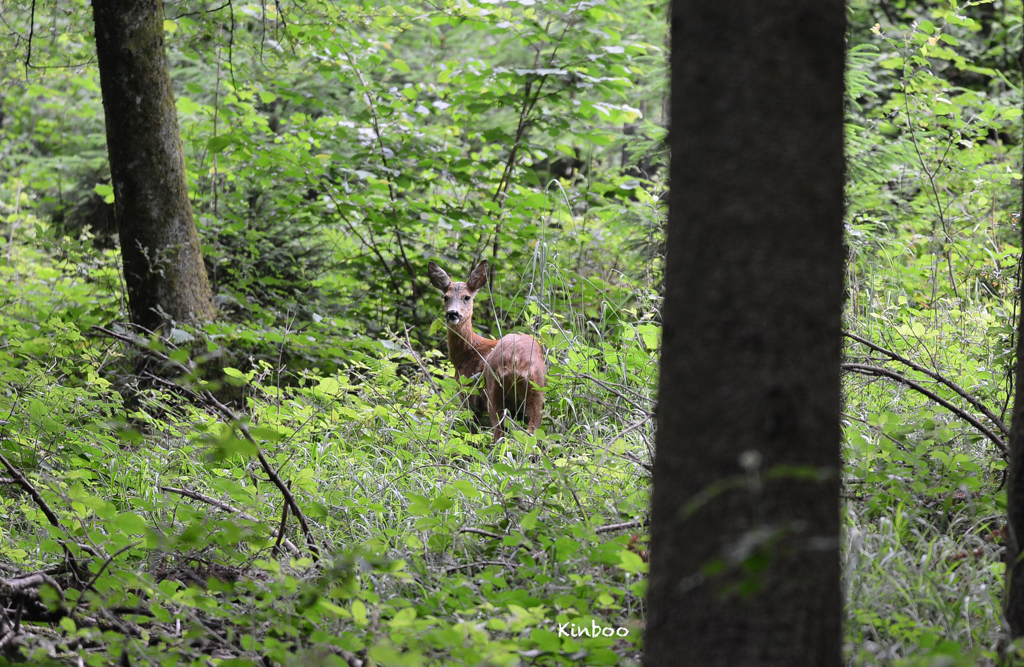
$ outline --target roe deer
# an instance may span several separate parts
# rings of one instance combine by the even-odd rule
[[[515,417],[521,418],[525,415],[529,431],[532,435],[541,422],[543,398],[542,389],[546,382],[546,369],[540,344],[531,335],[509,334],[497,340],[485,338],[475,333],[472,328],[473,299],[487,279],[488,263],[484,260],[472,270],[466,282],[453,282],[443,270],[432,261],[428,266],[428,275],[431,283],[444,294],[445,314],[449,357],[455,367],[457,378],[473,376],[483,372],[485,380],[485,397],[471,396],[469,402],[474,411],[479,413],[484,400],[496,443],[504,434],[504,422],[506,409]]]

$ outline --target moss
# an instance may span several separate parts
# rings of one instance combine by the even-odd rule
[[[115,197],[115,209],[132,321],[153,330],[164,325],[168,318],[182,322],[197,319],[211,319],[215,313],[188,193],[183,149],[170,79],[167,71],[163,37],[163,8],[159,0],[94,0],[93,5],[98,60],[105,115],[108,150]]]

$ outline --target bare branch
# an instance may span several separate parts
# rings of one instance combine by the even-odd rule
[[[34,27],[36,4],[36,0],[32,0],[30,14],[30,21],[29,32],[27,44],[27,51],[24,65],[26,69],[26,76],[27,74],[27,70],[31,67],[32,45],[34,34]]]
[[[139,545],[141,541],[135,541],[123,547],[107,558],[85,587],[90,590],[103,572],[116,557],[122,553]],[[69,612],[69,616],[73,616],[84,598],[84,596],[79,596],[78,600],[76,600],[75,604]]]
[[[992,412],[984,403],[951,380],[932,370],[857,335],[849,332],[844,332],[844,335],[911,368],[928,376],[944,385],[955,392],[974,407],[999,428],[1003,438],[1009,438],[1010,430],[1003,420]]]
[[[460,534],[465,533],[471,534],[475,534],[494,539],[498,539],[502,536],[482,529],[470,527],[464,527],[458,531]]]
[[[515,569],[519,566],[515,563],[500,561],[491,561],[479,561],[451,566],[444,568],[444,573],[447,574],[463,569],[493,565],[501,567],[506,567]]]
[[[646,528],[649,524],[649,519],[638,519],[632,521],[613,524],[598,527],[594,530],[596,534],[600,534],[637,527],[642,527]]]
[[[235,514],[241,518],[256,523],[261,523],[258,519],[247,513],[241,510],[210,496],[198,492],[163,485],[159,487],[161,491],[172,493],[197,500],[210,505],[227,512]],[[293,555],[300,555],[299,549],[289,540],[285,538],[280,541]],[[284,533],[279,533],[278,538]]]
[[[969,423],[994,443],[1001,452],[1005,459],[1008,455],[1008,449],[1004,440],[967,411],[959,407],[918,383],[894,371],[881,367],[852,363],[842,363],[841,369],[865,375],[885,377],[899,382],[932,400]]]

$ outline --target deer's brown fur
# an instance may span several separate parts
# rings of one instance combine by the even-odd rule
[[[503,436],[506,410],[514,417],[525,417],[530,434],[541,424],[543,397],[542,389],[546,382],[546,368],[541,347],[531,335],[509,334],[498,340],[489,339],[475,333],[472,328],[473,298],[486,282],[488,266],[486,260],[474,268],[466,282],[453,282],[444,271],[433,262],[428,265],[428,275],[432,284],[444,293],[449,357],[455,367],[457,378],[470,377],[483,372],[485,380],[485,396],[473,395],[468,401],[475,412],[482,412],[485,407],[494,432],[495,442]]]

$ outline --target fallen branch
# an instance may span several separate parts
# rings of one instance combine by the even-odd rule
[[[649,519],[638,519],[636,520],[597,527],[594,532],[597,534],[601,534],[626,529],[638,527],[646,528],[649,524]]]
[[[1008,449],[1004,440],[967,411],[959,407],[913,380],[887,368],[854,363],[842,363],[841,369],[865,375],[885,377],[899,382],[932,400],[969,423],[988,438],[1001,452],[1005,459],[1008,455]]]
[[[8,579],[1,580],[4,591],[17,592],[21,592],[31,588],[37,588],[44,584],[49,585],[54,588],[62,600],[64,599],[64,593],[62,587],[48,574],[41,572],[35,572]]]
[[[941,383],[959,395],[999,428],[1003,438],[1009,438],[1010,430],[1003,420],[996,415],[979,399],[968,392],[951,380],[940,374],[911,360],[905,358],[895,352],[882,347],[868,340],[850,332],[844,332],[845,336],[860,343],[873,350],[890,357],[914,370],[922,373]]]
[[[497,534],[481,529],[470,527],[465,527],[457,531],[461,534],[464,533],[481,535],[489,538],[496,539],[500,538],[501,536]]]
[[[457,565],[451,566],[444,568],[444,573],[447,574],[463,569],[493,565],[502,567],[517,568],[518,564],[502,561],[478,561]]]

